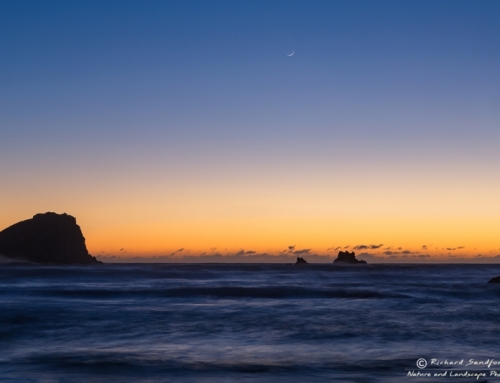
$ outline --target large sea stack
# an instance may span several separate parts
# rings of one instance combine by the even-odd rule
[[[66,214],[58,214],[51,212],[43,214],[37,214],[31,219],[19,222],[0,232],[0,254],[14,260],[25,261],[47,264],[90,264],[101,263],[96,258],[90,255],[87,250],[82,232],[74,217]]]
[[[333,263],[348,264],[366,264],[366,261],[356,259],[355,254],[354,252],[343,251],[339,251],[338,258],[333,261]]]

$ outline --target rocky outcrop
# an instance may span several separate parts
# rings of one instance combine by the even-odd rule
[[[500,276],[496,276],[498,277],[495,277],[489,280],[488,283],[500,283]]]
[[[305,260],[305,259],[301,257],[297,257],[297,261],[296,261],[295,265],[304,265],[309,263]]]
[[[11,226],[0,232],[0,254],[14,260],[25,261],[29,261],[39,263],[62,264],[86,264],[101,263],[88,253],[82,232],[74,217],[66,214],[58,214],[51,212],[43,214],[37,214],[31,219],[19,222]]]
[[[338,255],[337,259],[334,260],[333,263],[338,263],[343,264],[341,263],[348,264],[366,264],[366,261],[356,259],[355,254],[354,252],[342,251],[340,251]]]

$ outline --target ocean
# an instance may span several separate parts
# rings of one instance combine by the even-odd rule
[[[500,275],[500,265],[377,264],[345,266],[326,264],[310,264],[303,266],[279,264],[106,264],[90,266],[37,266],[26,264],[5,264],[0,266],[0,382],[83,382],[88,383],[145,382],[259,382],[377,382],[500,382],[500,284],[486,284],[490,278]]]

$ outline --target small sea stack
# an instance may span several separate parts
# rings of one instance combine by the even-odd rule
[[[346,264],[366,264],[367,262],[363,260],[360,260],[356,259],[355,254],[354,252],[343,251],[339,251],[337,259],[334,260],[333,263]]]
[[[500,285],[500,276],[496,276],[498,277],[495,277],[489,280],[488,283],[499,283]]]
[[[305,259],[301,257],[297,257],[297,261],[296,261],[295,265],[304,265],[309,263],[305,260]]]
[[[0,254],[15,261],[25,261],[46,264],[93,264],[102,263],[89,254],[85,244],[85,239],[80,228],[77,224],[75,217],[65,214],[59,214],[51,212],[43,214],[37,214],[31,219],[19,222],[0,232]]]

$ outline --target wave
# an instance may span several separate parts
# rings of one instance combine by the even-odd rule
[[[258,373],[266,373],[318,371],[354,372],[355,371],[376,373],[380,372],[399,371],[415,363],[413,359],[398,358],[394,359],[380,358],[366,360],[354,358],[349,359],[341,358],[330,360],[323,358],[314,361],[308,358],[301,360],[295,355],[283,360],[271,359],[266,362],[262,360],[251,361],[246,358],[239,360],[229,357],[218,359],[207,357],[200,360],[189,358],[180,359],[169,355],[153,354],[147,355],[128,352],[92,352],[83,350],[78,353],[67,352],[63,353],[55,352],[44,354],[36,353],[16,359],[17,363],[37,365],[53,370],[70,369],[74,371],[80,369],[86,372],[120,372],[125,373],[151,371],[162,372],[186,372],[190,371],[200,373],[215,371]]]
[[[234,298],[288,299],[315,298],[331,299],[335,298],[368,299],[393,298],[406,298],[410,295],[392,292],[384,292],[368,289],[332,289],[306,288],[294,286],[266,286],[252,287],[230,286],[220,286],[218,287],[180,287],[178,288],[118,289],[46,289],[39,290],[34,294],[72,298],[122,298],[149,297],[156,298],[160,297],[177,298],[202,297],[225,298],[229,299]]]

